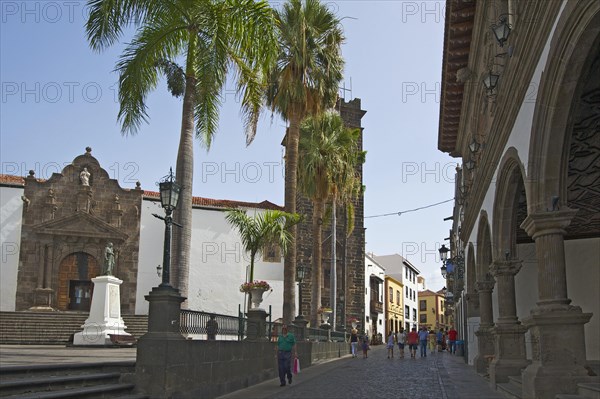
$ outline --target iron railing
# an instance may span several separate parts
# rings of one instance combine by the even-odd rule
[[[213,315],[217,324],[216,333],[216,340],[242,340],[246,338],[247,324],[248,320],[240,310],[238,317],[207,312],[189,310],[187,309],[181,309],[180,318],[180,333],[185,336],[192,339],[206,340],[208,338],[207,331],[207,323]],[[345,332],[340,332],[317,328],[307,328],[303,332],[301,327],[291,324],[288,327],[289,332],[293,333],[297,340],[306,340],[324,342],[330,341],[337,342],[345,342],[349,341],[349,334]],[[282,322],[273,322],[269,313],[265,327],[264,336],[272,342],[276,342],[281,330]]]

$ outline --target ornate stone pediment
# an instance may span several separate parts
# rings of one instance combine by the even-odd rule
[[[69,237],[108,239],[116,243],[121,243],[127,240],[128,236],[127,234],[105,222],[101,219],[85,212],[77,212],[69,216],[56,220],[52,220],[31,227],[36,234]]]

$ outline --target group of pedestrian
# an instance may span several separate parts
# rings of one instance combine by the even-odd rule
[[[408,346],[411,358],[416,358],[417,349],[420,349],[420,357],[426,357],[428,347],[430,353],[434,353],[436,349],[440,352],[447,350],[453,354],[456,352],[456,342],[458,334],[456,330],[452,327],[449,331],[442,329],[437,333],[433,330],[429,330],[424,326],[417,331],[417,327],[413,327],[411,331],[407,333],[402,327],[398,333],[390,331],[386,338],[387,358],[389,359],[394,357],[394,347],[397,342],[399,353],[399,357],[404,359],[405,346]]]
[[[358,352],[359,343],[361,349],[363,353],[363,358],[368,358],[368,350],[370,350],[370,347],[368,335],[366,334],[359,338],[357,328],[353,328],[351,331],[350,338],[352,357],[355,358],[358,356],[357,350]]]

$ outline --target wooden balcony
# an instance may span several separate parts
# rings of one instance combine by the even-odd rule
[[[371,299],[370,303],[370,307],[371,313],[383,313],[383,303],[377,300],[373,299]]]

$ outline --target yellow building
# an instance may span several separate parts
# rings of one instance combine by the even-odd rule
[[[430,290],[418,291],[419,309],[419,326],[427,326],[430,330],[431,328],[436,329],[449,327],[448,321],[445,315],[445,302],[444,295],[440,292],[434,292]]]
[[[391,277],[387,276],[385,278],[385,313],[386,327],[385,336],[387,337],[390,331],[396,332],[400,330],[400,327],[404,326],[404,308],[403,291],[404,285],[399,281]]]

